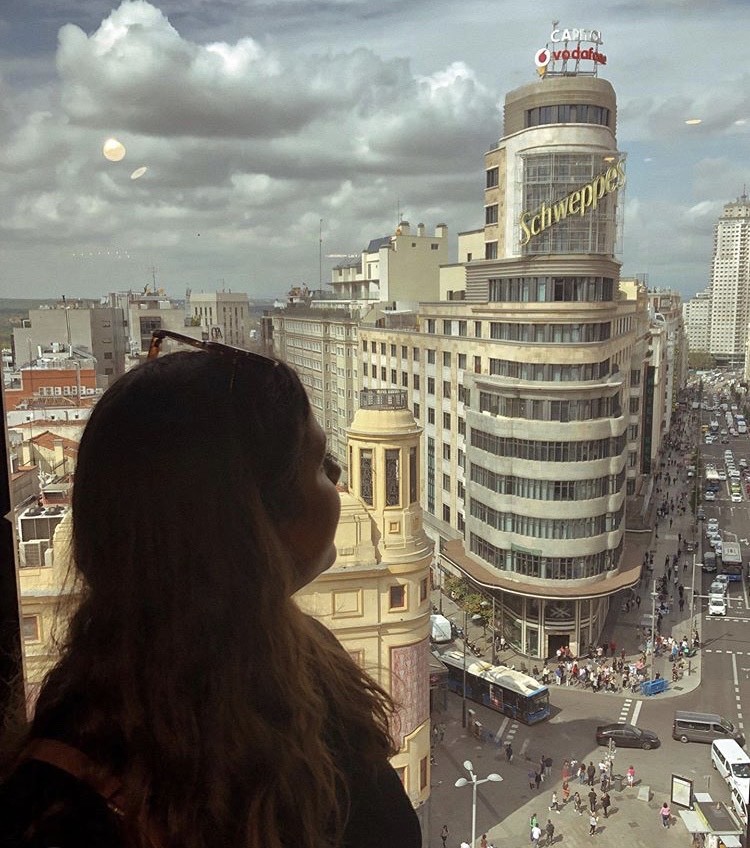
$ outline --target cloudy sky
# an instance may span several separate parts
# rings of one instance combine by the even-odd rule
[[[0,297],[98,296],[110,290],[141,289],[153,279],[170,294],[227,287],[257,296],[281,294],[295,283],[317,284],[330,278],[331,254],[356,254],[370,239],[393,232],[399,215],[413,223],[448,224],[454,258],[456,233],[483,224],[483,154],[502,135],[502,102],[507,91],[535,79],[534,53],[548,41],[553,18],[564,26],[601,29],[608,63],[602,75],[613,83],[619,102],[618,147],[628,155],[622,274],[647,274],[650,286],[678,288],[686,297],[705,287],[710,267],[714,224],[723,206],[750,185],[750,75],[747,56],[749,0],[460,0],[151,0],[1,0],[0,19]],[[120,162],[109,162],[101,153],[107,137],[119,138],[128,152]],[[137,180],[130,177],[141,166],[149,169]]]

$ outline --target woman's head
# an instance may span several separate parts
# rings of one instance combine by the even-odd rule
[[[81,442],[73,498],[75,562],[92,591],[118,592],[131,585],[143,596],[150,586],[167,604],[170,591],[189,591],[180,585],[193,582],[192,590],[237,591],[238,567],[246,573],[241,583],[272,583],[287,595],[302,582],[293,569],[305,569],[300,545],[284,553],[278,542],[294,538],[299,517],[307,515],[310,463],[313,457],[321,468],[326,440],[311,416],[307,396],[295,373],[281,362],[274,368],[260,360],[240,358],[234,362],[212,353],[181,352],[152,360],[123,376],[105,393],[93,412]],[[266,573],[272,561],[275,573]]]

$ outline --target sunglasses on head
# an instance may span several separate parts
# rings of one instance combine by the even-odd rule
[[[147,355],[148,360],[158,358],[163,340],[167,338],[197,349],[221,356],[227,361],[231,362],[233,367],[230,385],[230,391],[233,386],[234,380],[234,370],[238,362],[249,361],[272,369],[279,365],[279,361],[270,357],[244,349],[225,344],[221,342],[198,339],[174,331],[161,329],[153,332]]]

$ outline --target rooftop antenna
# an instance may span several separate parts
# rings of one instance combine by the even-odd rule
[[[319,220],[319,291],[322,292],[322,260],[323,256],[322,252],[323,246],[322,230],[323,220],[321,217]]]

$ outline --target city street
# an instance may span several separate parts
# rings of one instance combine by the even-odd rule
[[[468,776],[462,763],[469,758],[479,780],[496,771],[504,778],[501,783],[488,782],[477,788],[477,839],[484,832],[498,847],[528,843],[530,816],[536,812],[542,828],[549,817],[555,826],[555,842],[574,844],[588,840],[588,811],[578,817],[570,804],[559,814],[547,811],[553,789],[560,795],[562,762],[572,758],[598,764],[606,749],[595,744],[595,728],[602,723],[625,721],[657,733],[662,745],[656,750],[620,749],[615,756],[613,774],[623,774],[632,763],[640,786],[650,786],[650,800],[639,800],[637,790],[611,791],[612,806],[608,820],[599,812],[598,833],[608,839],[627,839],[629,846],[690,845],[690,837],[680,819],[667,831],[662,827],[657,810],[668,797],[672,773],[694,781],[694,792],[709,792],[714,799],[730,803],[729,790],[710,765],[710,746],[695,743],[683,744],[671,738],[674,711],[678,709],[720,713],[745,731],[743,704],[750,703],[750,614],[746,570],[742,582],[729,584],[729,611],[725,619],[706,615],[707,590],[714,576],[701,571],[702,550],[708,548],[703,522],[694,522],[687,497],[695,482],[687,476],[688,455],[666,455],[660,494],[655,494],[655,504],[674,501],[674,510],[660,519],[653,533],[631,542],[630,549],[653,553],[653,578],[663,577],[666,558],[671,558],[688,538],[699,542],[695,555],[681,551],[676,575],[685,588],[684,611],[678,610],[678,594],[670,574],[671,609],[662,622],[662,633],[680,638],[698,629],[703,646],[680,680],[671,684],[671,665],[664,655],[654,658],[654,670],[670,681],[670,690],[657,696],[597,693],[572,686],[550,686],[551,718],[530,728],[472,702],[466,703],[486,730],[483,742],[462,727],[462,698],[449,693],[433,714],[433,721],[444,725],[444,738],[436,744],[431,779],[430,845],[440,846],[440,828],[447,823],[450,833],[447,848],[458,848],[462,840],[471,841],[471,786],[455,788],[456,779]],[[651,611],[651,577],[636,588],[642,604],[625,612],[620,599],[614,597],[602,640],[614,640],[632,658],[639,654],[638,625]],[[713,503],[705,503],[706,519],[718,517],[722,532],[734,533],[740,541],[746,564],[750,537],[750,505],[744,492],[742,503],[732,503],[726,484]],[[538,769],[541,757],[553,758],[552,777],[537,790],[529,787],[528,770]],[[700,445],[704,457],[721,464],[726,445]],[[750,440],[745,436],[730,441],[737,458],[750,455]],[[449,599],[442,598],[444,613],[460,622],[460,613]],[[508,651],[498,661],[519,666],[528,660]],[[589,787],[579,787],[576,779],[570,783],[571,793],[580,790],[585,803]],[[513,763],[507,763],[503,746],[509,741],[514,749]],[[468,635],[471,640],[483,644],[481,629],[474,627]],[[693,573],[695,577],[694,611],[691,619],[691,596]],[[689,506],[680,514],[680,498]],[[700,432],[696,418],[689,429]]]

